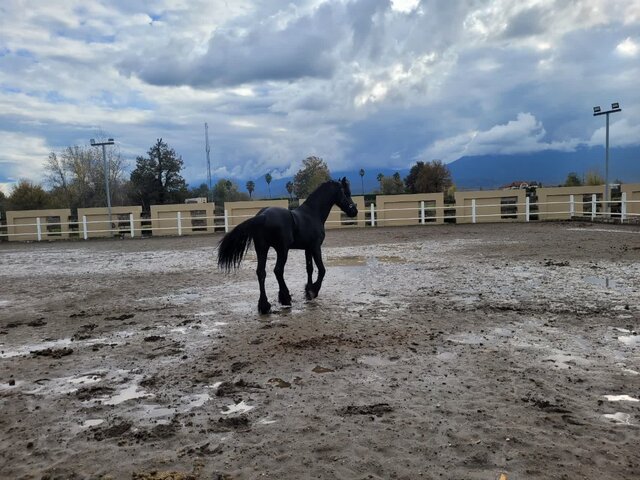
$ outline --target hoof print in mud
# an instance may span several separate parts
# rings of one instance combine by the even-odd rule
[[[276,387],[281,388],[291,388],[291,383],[288,382],[280,378],[272,378],[268,380],[268,383]]]
[[[245,392],[249,392],[264,389],[258,384],[245,381],[241,379],[234,383],[230,382],[223,382],[218,388],[216,392],[216,396],[223,397],[227,397],[238,393]]]
[[[248,418],[245,414],[233,417],[220,417],[215,423],[212,427],[214,431],[237,431],[241,432],[250,430],[250,423]]]
[[[389,404],[383,403],[378,404],[366,405],[359,406],[353,405],[344,407],[338,410],[339,414],[344,416],[351,415],[374,415],[379,417],[386,413],[390,413],[393,412],[393,408]]]
[[[101,441],[106,439],[120,437],[131,429],[133,423],[126,421],[117,423],[110,427],[104,428],[99,430],[94,433],[94,439],[97,441]]]

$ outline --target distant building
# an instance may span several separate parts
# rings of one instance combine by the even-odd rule
[[[185,203],[188,204],[192,204],[207,203],[207,198],[205,197],[196,197],[194,198],[189,198],[185,200]]]

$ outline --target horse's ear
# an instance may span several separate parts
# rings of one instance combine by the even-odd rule
[[[348,184],[346,176],[341,179],[341,182],[343,186],[347,186]]]

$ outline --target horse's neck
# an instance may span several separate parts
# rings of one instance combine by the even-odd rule
[[[303,205],[305,205],[317,214],[319,218],[322,221],[323,225],[326,221],[334,204],[331,195],[314,195],[305,201]]]

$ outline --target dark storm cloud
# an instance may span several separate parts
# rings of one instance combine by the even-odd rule
[[[549,16],[553,13],[548,10],[541,7],[532,7],[520,12],[510,19],[507,27],[504,32],[504,38],[521,37],[527,37],[540,34],[544,32],[548,25]]]
[[[312,14],[293,19],[282,26],[277,18],[259,19],[246,17],[234,25],[215,32],[209,42],[207,52],[194,58],[189,51],[191,46],[187,43],[172,42],[159,54],[146,54],[127,58],[120,66],[125,72],[135,74],[148,83],[158,85],[227,86],[268,80],[285,81],[308,77],[327,78],[331,76],[339,59],[336,48],[348,32],[344,23],[344,10],[340,5],[326,4],[316,9]]]

